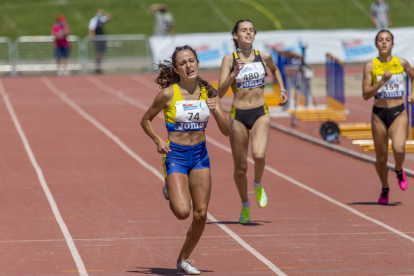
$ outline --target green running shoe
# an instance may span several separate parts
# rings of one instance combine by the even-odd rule
[[[261,184],[258,188],[254,188],[256,199],[257,204],[260,208],[264,208],[267,204],[267,197],[265,192]]]
[[[242,205],[242,209],[241,214],[239,219],[239,223],[243,224],[247,224],[250,223],[250,207],[243,207]]]

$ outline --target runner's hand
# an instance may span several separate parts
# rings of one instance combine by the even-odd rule
[[[209,109],[211,113],[214,113],[216,108],[216,100],[213,98],[207,98],[206,102]]]
[[[408,97],[408,103],[412,105],[414,104],[414,93],[411,93]]]
[[[239,59],[237,59],[234,68],[233,72],[230,73],[231,77],[237,77],[237,76],[244,66],[244,63]]]
[[[157,146],[157,152],[161,154],[166,154],[170,152],[171,152],[171,151],[168,145],[164,140],[160,139],[156,142]]]
[[[285,106],[287,104],[288,100],[288,98],[287,93],[282,91],[281,93],[280,91],[280,98],[284,99],[283,100],[282,102],[279,102],[279,106]]]
[[[390,71],[385,71],[382,77],[382,79],[384,82],[385,84],[390,78],[391,80],[392,74]]]

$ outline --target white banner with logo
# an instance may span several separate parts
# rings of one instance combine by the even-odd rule
[[[378,31],[373,29],[368,30],[344,29],[342,30],[296,30],[268,31],[258,32],[253,45],[255,49],[268,51],[272,48],[276,48],[282,51],[292,51],[298,54],[302,54],[301,49],[302,44],[307,45],[305,60],[308,64],[320,64],[325,63],[327,52],[345,62],[365,62],[374,58],[378,55],[378,51],[375,46],[375,37]],[[221,66],[222,57],[236,50],[230,32],[225,33],[213,33],[181,34],[174,36],[154,36],[150,37],[150,43],[153,55],[154,63],[164,59],[170,59],[173,52],[176,46],[191,45],[196,51],[202,68],[216,68]],[[414,27],[409,27],[405,28],[396,28],[390,29],[394,36],[395,45],[393,51],[393,55],[408,60],[410,64],[414,65],[414,48],[412,45],[414,34]]]

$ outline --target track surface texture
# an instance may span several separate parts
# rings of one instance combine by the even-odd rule
[[[155,75],[124,75],[124,76],[29,77],[1,79],[0,121],[2,132],[0,139],[0,207],[2,219],[0,226],[1,247],[0,275],[176,275],[175,262],[191,220],[178,221],[171,212],[167,201],[162,197],[162,156],[156,153],[156,147],[140,128],[139,121],[159,90],[153,81]],[[377,204],[381,186],[373,165],[349,157],[306,142],[275,130],[271,130],[263,184],[269,199],[268,207],[261,209],[255,205],[254,194],[250,192],[252,222],[246,226],[237,223],[241,205],[232,175],[233,167],[228,138],[221,135],[215,122],[211,120],[206,132],[212,169],[213,187],[206,230],[190,259],[195,260],[195,266],[207,275],[414,275],[414,214],[413,189],[402,192],[399,188],[394,175],[390,173],[390,204],[384,207]],[[156,131],[166,138],[166,131],[163,118],[157,117],[152,121]],[[253,165],[249,163],[248,178],[249,190],[253,192]],[[279,123],[284,123],[282,119],[273,119]],[[215,77],[205,74],[207,80]]]

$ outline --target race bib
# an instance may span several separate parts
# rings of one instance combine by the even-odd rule
[[[386,82],[383,86],[381,86],[376,95],[376,98],[401,98],[403,95],[405,90],[404,87],[404,76],[401,74],[394,74],[396,75],[392,75],[391,79]],[[382,75],[380,75],[376,77],[378,82],[382,79]]]
[[[253,62],[255,63],[245,64],[242,70],[241,70],[236,78],[236,81],[237,89],[242,89],[253,88],[263,86],[265,85],[265,73],[266,75],[265,69],[262,63],[260,62]]]
[[[176,115],[175,130],[178,131],[201,131],[205,130],[208,121],[210,116],[210,111],[205,101],[199,100],[193,101],[177,101],[175,104],[176,111]]]

